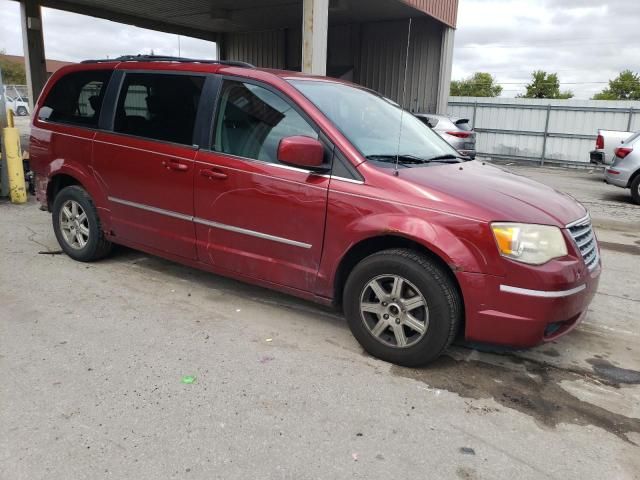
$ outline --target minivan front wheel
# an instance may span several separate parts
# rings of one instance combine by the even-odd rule
[[[351,273],[345,286],[343,299],[345,314],[352,333],[367,352],[376,357],[400,365],[412,367],[427,364],[441,355],[454,339],[462,319],[462,303],[459,292],[449,274],[438,264],[425,255],[409,249],[392,249],[373,254],[360,262]]]
[[[88,262],[100,259],[107,255],[111,248],[111,243],[106,239],[95,207],[91,198],[83,188],[78,186],[70,186],[61,190],[54,200],[52,216],[54,231],[59,244],[65,253],[72,258],[79,261]]]

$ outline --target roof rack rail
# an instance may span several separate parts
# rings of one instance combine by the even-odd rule
[[[94,59],[81,61],[82,64],[89,63],[120,62],[168,62],[191,63],[216,64],[248,68],[255,68],[255,66],[249,63],[240,61],[218,60],[196,59],[182,57],[151,55],[124,55],[119,57],[111,59]]]

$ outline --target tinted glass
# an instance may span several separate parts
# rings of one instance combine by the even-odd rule
[[[55,122],[97,127],[101,108],[108,81],[111,75],[111,71],[94,70],[68,74],[57,81],[46,98],[38,115],[40,119]]]
[[[418,119],[431,128],[435,128],[436,127],[438,123],[438,119],[428,117],[420,116],[419,115]]]
[[[470,131],[473,129],[472,128],[469,123],[469,119],[461,119],[454,122],[457,127],[461,130],[466,131]]]
[[[291,80],[290,82],[318,107],[365,157],[396,157],[396,155],[425,159],[446,155],[457,155],[457,152],[428,127],[412,114],[402,110],[399,106],[368,90],[344,84],[333,82],[306,80]]]
[[[188,145],[193,145],[193,135],[197,112],[204,81],[204,76],[146,73],[126,74],[119,97],[114,126],[116,132],[139,136],[152,139]]]
[[[260,86],[234,81],[224,81],[214,134],[214,151],[270,162],[277,162],[277,149],[281,139],[289,136],[300,135],[317,139],[318,135],[308,122],[301,117],[288,102],[278,95]]]

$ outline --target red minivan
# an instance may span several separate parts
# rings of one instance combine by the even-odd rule
[[[445,141],[393,102],[363,87],[334,79],[256,68],[243,63],[140,56],[85,62],[58,70],[49,80],[36,106],[31,133],[30,154],[37,181],[37,196],[43,207],[52,213],[54,231],[63,251],[79,262],[104,258],[113,243],[343,309],[352,333],[371,355],[405,366],[423,365],[439,356],[458,334],[470,341],[524,347],[555,339],[575,327],[585,314],[597,288],[601,268],[599,250],[587,210],[567,195],[480,161],[463,161]]]

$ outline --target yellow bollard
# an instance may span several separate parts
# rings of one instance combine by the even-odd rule
[[[9,188],[10,198],[12,203],[27,203],[27,193],[25,187],[24,171],[20,143],[20,137],[18,129],[14,127],[13,114],[13,110],[8,110],[8,123],[9,127],[4,128],[2,133],[3,137],[4,153],[4,159],[7,163],[7,168],[9,183]]]

